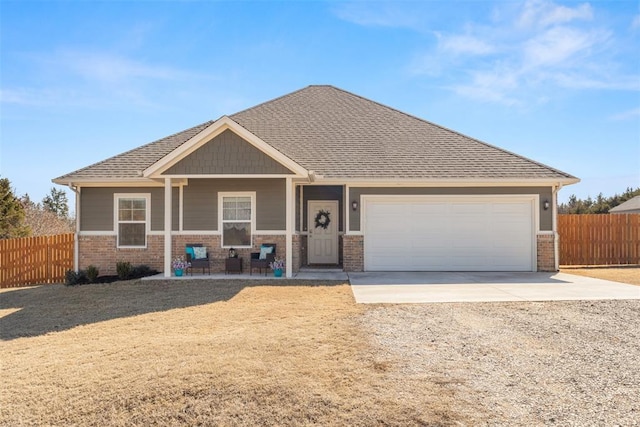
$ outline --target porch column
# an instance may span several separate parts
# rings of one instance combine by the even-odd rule
[[[164,277],[171,277],[171,258],[172,246],[171,231],[172,225],[172,195],[171,178],[165,178],[164,211]]]
[[[292,278],[293,254],[293,244],[292,240],[293,226],[292,222],[294,217],[293,215],[293,211],[295,204],[293,198],[294,198],[293,183],[292,178],[288,177],[286,179],[286,213],[285,217],[286,225],[286,278]]]

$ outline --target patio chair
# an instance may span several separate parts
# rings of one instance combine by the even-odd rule
[[[261,274],[263,268],[265,271],[265,275],[266,277],[269,267],[270,263],[275,260],[276,254],[276,244],[265,243],[261,245],[260,252],[255,252],[251,253],[250,266],[250,276],[254,268],[258,268]]]
[[[193,244],[185,244],[186,260],[192,265],[188,269],[189,273],[193,276],[193,268],[202,268],[203,275],[206,268],[211,275],[209,253],[204,245],[197,243]]]

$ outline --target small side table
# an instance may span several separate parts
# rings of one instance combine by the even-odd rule
[[[239,273],[239,274],[243,272],[243,259],[239,257],[237,258],[226,258],[225,261],[225,274],[232,273]]]

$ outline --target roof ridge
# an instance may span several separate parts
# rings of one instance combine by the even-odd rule
[[[290,96],[303,91],[311,87],[318,86],[323,86],[321,85],[308,85],[304,87],[274,98],[268,100],[252,106],[236,112],[232,114],[228,115],[228,117],[233,118],[233,116],[239,115],[246,112],[260,107],[265,105],[279,100]]]

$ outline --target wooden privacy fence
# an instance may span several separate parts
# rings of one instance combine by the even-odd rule
[[[39,284],[60,283],[64,282],[65,272],[74,267],[74,233],[66,234],[13,239],[0,239],[0,288],[20,287]]]
[[[561,265],[607,265],[640,264],[640,214],[563,214],[558,216],[559,252]]]

